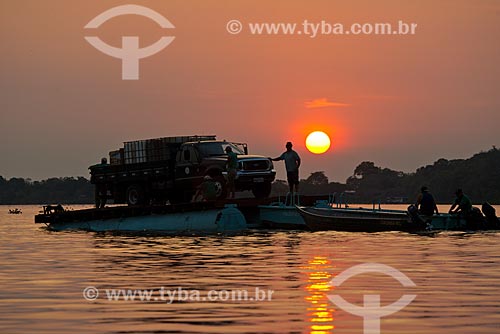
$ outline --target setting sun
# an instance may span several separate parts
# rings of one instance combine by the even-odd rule
[[[314,131],[307,136],[306,141],[306,146],[309,151],[315,154],[320,154],[324,153],[330,148],[330,144],[331,144],[329,136],[325,133],[321,131]]]

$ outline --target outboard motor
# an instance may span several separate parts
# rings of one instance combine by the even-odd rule
[[[486,202],[482,204],[482,212],[486,218],[486,224],[488,229],[496,229],[500,228],[500,222],[496,215],[496,211],[494,207],[488,203]]]
[[[432,219],[430,219],[424,220],[422,216],[419,213],[418,208],[414,205],[410,205],[407,209],[408,216],[409,216],[412,222],[418,226],[423,230],[432,230],[433,228],[432,223]]]
[[[408,214],[410,217],[413,223],[420,224],[426,223],[425,222],[419,214],[417,207],[414,205],[410,205],[407,209]]]
[[[466,219],[467,223],[467,228],[471,230],[481,230],[486,228],[485,221],[483,214],[482,214],[480,209],[476,207],[472,207],[471,212],[467,215]]]

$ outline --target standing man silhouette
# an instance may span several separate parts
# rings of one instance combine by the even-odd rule
[[[301,162],[301,160],[297,152],[292,149],[293,146],[291,142],[286,142],[286,151],[276,158],[270,159],[273,161],[277,161],[284,160],[287,173],[287,178],[289,186],[290,192],[292,195],[294,192],[294,187],[297,194],[299,190],[299,169]]]

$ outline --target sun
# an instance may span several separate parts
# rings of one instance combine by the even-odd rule
[[[309,151],[315,154],[321,154],[326,152],[330,147],[331,142],[329,136],[325,133],[321,131],[314,131],[307,136],[306,141],[306,146]]]

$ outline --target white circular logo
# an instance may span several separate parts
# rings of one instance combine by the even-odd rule
[[[139,36],[126,36],[122,37],[122,48],[113,47],[105,43],[98,36],[85,36],[86,41],[105,54],[122,60],[122,80],[139,80],[139,60],[153,55],[159,52],[168,46],[176,38],[172,36],[163,36],[155,43],[147,47],[139,48]],[[84,28],[87,29],[91,28],[93,29],[97,28],[110,19],[119,16],[131,14],[140,15],[148,18],[155,22],[163,29],[175,28],[173,24],[167,19],[157,12],[147,7],[136,5],[122,5],[107,10],[97,16],[88,23]]]
[[[185,174],[190,174],[190,168],[189,167],[185,167]]]
[[[327,295],[328,298],[337,306],[345,311],[364,318],[364,334],[380,334],[380,318],[397,312],[411,303],[416,297],[416,295],[404,295],[398,300],[390,305],[380,306],[380,295],[364,295],[364,303],[363,307],[349,303],[339,295]],[[364,263],[352,267],[344,271],[335,277],[330,281],[331,286],[338,287],[345,281],[351,277],[361,274],[370,272],[383,273],[394,278],[398,281],[405,287],[416,287],[415,283],[403,273],[392,267],[378,263]]]

